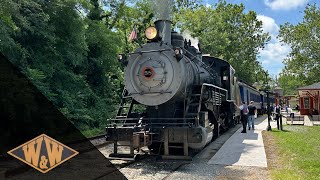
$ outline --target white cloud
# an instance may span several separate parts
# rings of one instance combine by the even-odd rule
[[[205,6],[206,8],[210,8],[213,7],[209,4],[209,0],[205,0]]]
[[[264,3],[273,10],[287,10],[294,9],[298,7],[304,6],[308,1],[309,0],[264,0]]]
[[[274,75],[278,75],[281,71],[281,70],[284,66],[283,61],[287,56],[290,53],[291,49],[288,45],[282,45],[282,43],[277,40],[271,40],[265,47],[265,48],[260,50],[260,52],[258,60],[263,63],[262,64],[263,68],[268,70],[270,74]]]
[[[282,43],[277,39],[276,38],[279,32],[279,27],[276,23],[274,19],[270,17],[262,15],[258,15],[257,18],[263,23],[262,28],[263,28],[263,32],[267,32],[271,35],[271,39],[269,43],[265,45],[265,48],[260,50],[259,52],[260,52],[258,60],[262,62],[262,66],[269,71],[270,74],[277,75],[281,72],[281,70],[284,66],[282,62],[287,56],[288,54],[291,50],[289,46],[287,45],[282,45]]]
[[[257,18],[260,22],[261,20],[263,24],[262,27],[264,32],[268,32],[272,35],[273,35],[277,34],[280,28],[279,27],[276,23],[274,19],[270,17],[262,15],[258,15]]]
[[[282,45],[280,41],[279,43],[279,40],[275,40],[275,41],[270,43],[266,45],[264,49],[260,51],[260,56],[263,61],[265,64],[280,63],[284,60],[290,51],[291,50],[289,46],[287,45]]]

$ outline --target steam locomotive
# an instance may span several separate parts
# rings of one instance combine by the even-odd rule
[[[135,158],[135,151],[147,146],[153,153],[161,154],[163,158],[189,158],[190,150],[200,150],[226,130],[235,125],[239,112],[237,107],[241,101],[240,88],[234,69],[227,61],[204,55],[180,34],[176,32],[171,32],[171,22],[167,20],[157,20],[155,25],[146,29],[145,34],[148,42],[121,60],[125,65],[125,86],[117,115],[106,128],[107,134],[107,141],[114,142],[114,152],[109,158]],[[118,146],[126,146],[130,149],[129,153],[119,152]],[[181,153],[176,153],[179,148]]]

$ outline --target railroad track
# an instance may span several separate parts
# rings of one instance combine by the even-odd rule
[[[128,179],[162,179],[164,178],[175,171],[180,167],[185,164],[187,164],[191,162],[192,161],[170,160],[162,160],[159,155],[141,154],[140,157],[133,161],[117,160],[110,160],[111,163]],[[106,157],[113,152],[113,145],[111,144],[100,148],[98,148],[101,153]],[[105,176],[108,177],[108,175]]]
[[[128,179],[170,179],[172,175],[185,167],[198,160],[187,161],[177,160],[163,160],[157,156],[152,155],[148,154],[143,155],[143,152],[138,160],[134,161],[110,160],[113,165]],[[113,144],[105,141],[105,135],[100,135],[88,138],[86,140],[75,141],[67,144],[68,146],[80,148],[79,152],[84,153],[89,152],[97,148],[102,154],[106,157],[113,152]],[[14,169],[10,169],[11,172],[15,174],[20,174],[24,173],[29,170],[28,165],[23,165],[19,167],[14,167]],[[229,131],[227,132],[230,136],[234,133]],[[103,176],[108,178],[108,173]],[[196,156],[202,152],[202,151],[197,154],[193,155]],[[91,143],[88,144],[88,139]],[[220,142],[222,147],[223,142]],[[213,155],[211,150],[210,155]],[[218,151],[219,147],[215,150]],[[217,143],[215,140],[213,143]],[[90,144],[92,144],[96,147],[94,147]],[[228,139],[226,137],[225,141]]]
[[[93,137],[87,138],[94,146],[98,148],[104,145],[110,144],[110,142],[107,142],[105,136],[105,134],[101,134],[103,135],[98,135]]]
[[[143,157],[135,161],[110,160],[113,165],[128,179],[171,179],[172,175],[189,165],[194,165],[193,164],[201,162],[201,163],[206,162],[212,157],[229,138],[232,134],[242,126],[239,123],[236,127],[232,128],[206,147],[206,148],[201,151],[197,153],[193,154],[193,161],[175,160],[163,160],[158,156],[148,155],[140,156]],[[114,145],[111,144],[98,148],[101,153],[106,157],[113,152],[113,146]],[[214,145],[214,147],[211,146]]]

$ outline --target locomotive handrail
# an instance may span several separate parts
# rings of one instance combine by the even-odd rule
[[[140,118],[128,118],[122,117],[124,118],[113,118],[108,120],[115,121],[120,120],[118,121],[123,120],[132,121],[142,119]]]
[[[222,88],[215,85],[210,84],[206,83],[201,84],[203,85],[213,87],[224,91],[228,92],[228,90]]]
[[[134,54],[138,54],[147,53],[158,52],[167,51],[171,51],[171,49],[159,49],[161,50],[156,50],[142,51],[137,52],[129,53],[129,55]]]
[[[228,99],[225,101],[230,102],[235,102],[235,100],[231,99],[230,100]]]
[[[168,91],[164,92],[145,92],[141,93],[143,92],[137,93],[139,92],[135,93],[130,93],[129,95],[139,94],[143,95],[144,94],[156,94],[160,93],[161,94],[168,93],[172,93],[172,91]]]
[[[121,118],[117,119],[108,119],[111,121],[108,126],[111,127],[112,127],[113,123],[114,124],[122,125],[120,124],[130,125],[145,124],[146,122],[151,125],[190,125],[196,125],[197,123],[197,119],[195,118],[142,118],[144,119],[138,118]],[[160,120],[158,119],[163,120],[192,120],[192,122],[182,122],[184,123],[176,122],[172,122],[174,123],[168,122],[162,123],[156,122],[158,123],[154,123],[150,120]],[[121,121],[133,121],[136,120],[141,120],[145,121],[143,122],[138,123],[140,122],[133,123],[123,122],[121,124]]]
[[[148,124],[153,125],[177,125],[175,124],[180,125],[192,125],[196,123],[189,123],[191,122],[185,123],[153,123],[151,122]],[[135,125],[138,123],[125,123],[125,125]],[[112,127],[112,124],[108,125],[111,127]]]
[[[121,123],[121,124],[125,124],[125,125],[137,125],[137,123]],[[115,123],[110,123],[108,126],[113,127],[113,126]],[[120,123],[119,123],[120,124]]]
[[[196,123],[194,123],[149,123],[152,125],[192,125]]]
[[[142,118],[144,119],[138,118],[114,118],[112,119],[108,119],[111,120],[115,121],[126,120],[130,121],[137,120],[141,120],[139,119],[144,120],[157,120],[161,119],[166,120],[173,120],[171,119],[178,120],[190,119],[188,120],[192,119],[196,119],[194,118]]]

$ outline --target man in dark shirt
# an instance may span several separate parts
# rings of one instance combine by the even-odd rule
[[[241,113],[240,116],[241,114],[241,119],[243,127],[243,131],[242,129],[241,133],[246,133],[246,128],[248,116],[248,106],[244,103],[246,102],[242,102],[242,104],[239,108]]]
[[[255,102],[251,101],[249,106],[248,107],[249,112],[248,113],[248,126],[249,130],[250,130],[252,126],[252,130],[254,130],[254,119],[255,119],[254,117],[256,113],[256,107],[252,104]]]

